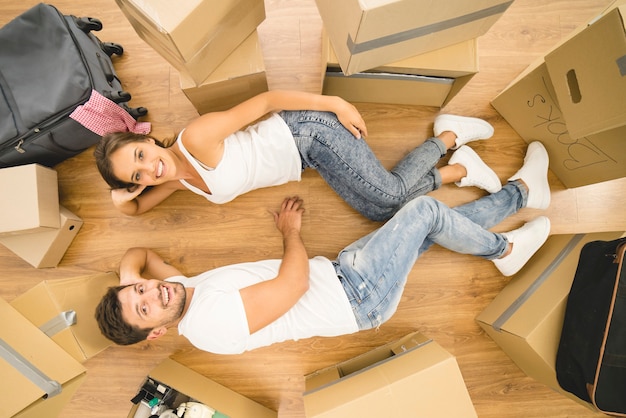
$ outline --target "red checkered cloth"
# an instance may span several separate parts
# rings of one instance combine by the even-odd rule
[[[70,118],[75,120],[93,132],[101,136],[110,132],[132,132],[142,134],[146,134],[150,132],[152,125],[148,122],[137,122],[127,111],[117,104],[94,90],[93,89],[90,98],[84,105],[80,105],[70,114]]]

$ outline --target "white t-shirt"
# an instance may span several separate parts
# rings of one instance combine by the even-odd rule
[[[184,336],[197,348],[217,354],[237,354],[257,348],[288,340],[295,340],[316,336],[334,336],[348,334],[358,331],[358,326],[345,292],[330,261],[323,257],[310,258],[310,288],[290,310],[271,324],[251,335],[239,289],[276,277],[281,260],[269,260],[231,265],[215,269],[191,278],[173,277],[167,280],[181,282],[187,287],[195,287],[191,303],[188,310],[178,325],[179,334]]]
[[[192,156],[182,143],[180,133],[176,143],[182,152],[201,176],[211,193],[209,194],[183,180],[179,181],[189,190],[204,197],[211,202],[218,204],[227,203],[238,196],[255,189],[279,185],[292,181],[300,181],[302,171],[302,162],[292,134],[288,126],[278,114],[272,114],[270,117],[241,131],[236,132],[225,139],[223,157],[215,168],[210,168],[201,163]]]

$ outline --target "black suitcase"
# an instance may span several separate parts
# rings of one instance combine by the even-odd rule
[[[100,140],[101,136],[91,131],[69,116],[78,106],[88,102],[93,89],[122,107],[135,119],[146,114],[147,110],[143,107],[129,108],[130,94],[124,91],[112,64],[111,56],[123,54],[123,46],[113,43],[103,43],[90,32],[102,29],[102,24],[98,19],[63,15],[53,6],[41,3],[21,14],[0,29],[0,168],[33,163],[37,163],[50,167],[85,150]]]
[[[600,411],[610,415],[626,416],[626,269],[624,265],[624,256],[626,249],[626,237],[611,241],[595,241],[588,243],[582,248],[575,276],[567,302],[563,327],[556,358],[556,373],[559,384],[563,389],[592,404]]]

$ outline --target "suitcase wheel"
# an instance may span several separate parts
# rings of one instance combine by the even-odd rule
[[[136,108],[130,108],[129,107],[128,112],[134,119],[138,119],[140,117],[145,116],[148,112],[147,108],[143,107],[138,107]]]
[[[105,97],[114,102],[118,104],[120,103],[127,102],[131,100],[131,94],[125,91],[103,91],[102,93]]]
[[[99,31],[103,28],[103,24],[99,19],[88,17],[81,17],[75,19],[77,27],[83,31],[83,32],[88,33],[91,31]]]
[[[104,42],[101,46],[103,51],[110,57],[115,54],[116,55],[121,56],[124,52],[122,45],[116,43],[108,42]]]

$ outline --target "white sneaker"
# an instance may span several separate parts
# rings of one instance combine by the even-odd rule
[[[507,239],[508,242],[513,244],[511,253],[502,258],[492,260],[495,265],[504,276],[511,276],[518,272],[538,249],[542,246],[547,239],[550,231],[550,220],[544,216],[540,216],[517,229],[503,234]]]
[[[473,149],[464,145],[452,154],[449,160],[448,165],[459,164],[466,168],[467,173],[466,177],[463,177],[460,181],[455,183],[458,187],[475,186],[491,193],[495,193],[499,191],[502,186],[498,177],[494,171],[483,162]]]
[[[434,123],[434,132],[435,136],[439,136],[442,132],[449,131],[453,132],[457,137],[455,141],[455,146],[451,149],[457,149],[463,145],[471,141],[491,138],[494,132],[494,128],[487,122],[481,119],[476,118],[459,116],[447,114],[443,114],[436,117]]]
[[[548,153],[541,142],[535,141],[528,145],[526,154],[523,165],[513,176],[508,179],[510,181],[520,179],[524,181],[528,188],[528,198],[526,208],[545,209],[549,206],[551,199],[550,189],[547,176],[549,161]]]

